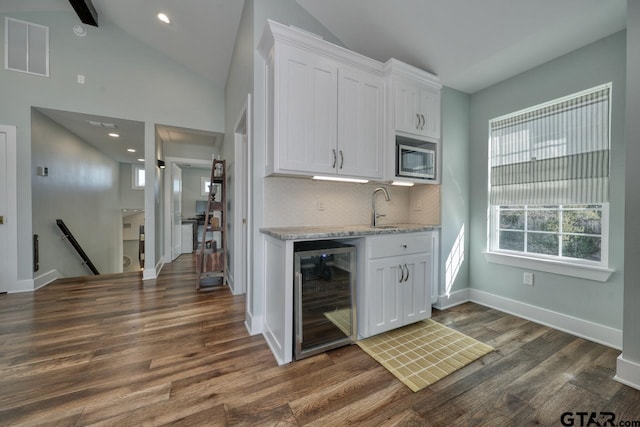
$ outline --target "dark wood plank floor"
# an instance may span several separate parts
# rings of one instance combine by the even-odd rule
[[[227,290],[196,292],[193,285],[195,280],[193,258],[184,255],[176,262],[165,266],[158,280],[142,282],[137,275],[116,275],[56,282],[34,293],[0,295],[0,425],[57,426],[109,425],[120,426],[159,425],[197,426],[202,425],[307,425],[520,426],[531,425],[560,426],[563,412],[612,412],[618,421],[640,421],[640,392],[613,381],[618,351],[472,303],[434,314],[434,319],[494,346],[496,351],[418,393],[413,393],[356,346],[349,346],[284,366],[277,366],[262,336],[249,336],[244,325],[244,296],[232,296]]]

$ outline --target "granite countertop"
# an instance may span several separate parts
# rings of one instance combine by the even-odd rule
[[[438,230],[442,227],[438,225],[410,224],[382,224],[375,228],[368,225],[326,226],[296,227],[285,227],[261,228],[260,232],[281,240],[297,240],[316,239],[335,238],[352,237],[372,235],[394,234]]]

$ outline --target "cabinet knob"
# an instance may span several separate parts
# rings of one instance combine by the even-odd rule
[[[407,248],[407,245],[405,244],[400,245],[405,249]]]

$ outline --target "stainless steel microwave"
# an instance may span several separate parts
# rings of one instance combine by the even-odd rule
[[[435,151],[431,149],[403,144],[398,142],[397,144],[396,169],[396,176],[424,179],[435,179]]]

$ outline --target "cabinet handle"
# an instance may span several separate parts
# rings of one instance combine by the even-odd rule
[[[402,267],[403,266],[399,264],[398,267],[399,272],[400,270],[401,275],[399,281],[399,283],[402,283],[404,280],[404,271]]]
[[[421,114],[422,121],[421,130],[423,130],[426,123],[425,115]]]
[[[341,169],[343,168],[344,160],[343,151],[341,150],[339,150],[340,156],[341,161],[340,166],[339,168]]]
[[[421,120],[420,118],[420,114],[416,113],[416,129],[419,130],[420,128],[420,124]]]
[[[409,271],[407,266],[405,263],[404,267],[406,271],[406,274],[405,281],[408,281],[409,277]]]
[[[302,273],[296,273],[298,280],[297,289],[298,293],[297,298],[297,311],[296,332],[297,344],[302,344],[303,340],[302,325],[302,301],[303,277]]]
[[[336,150],[334,149],[332,149],[333,157],[333,161],[332,168],[335,168],[336,166],[337,159]]]

